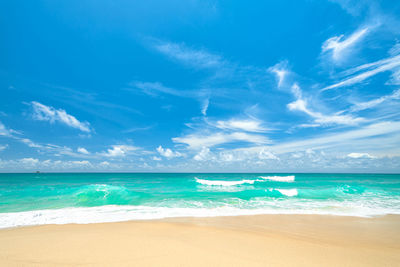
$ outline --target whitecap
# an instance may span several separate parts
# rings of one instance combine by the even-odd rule
[[[295,180],[295,176],[293,175],[289,175],[291,176],[262,176],[258,177],[266,180],[268,180],[280,182],[294,182]]]
[[[295,196],[299,195],[298,194],[298,193],[297,189],[275,189],[278,191],[282,194],[290,197]]]
[[[253,184],[258,180],[247,180],[233,181],[215,180],[210,180],[195,178],[197,183],[204,185],[213,186],[235,186],[243,184]]]

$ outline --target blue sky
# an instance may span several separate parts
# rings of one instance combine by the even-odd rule
[[[0,5],[0,142],[0,171],[101,171],[278,172],[400,172],[400,1],[316,1],[260,1],[253,3],[242,1],[157,1],[95,1],[91,0],[67,1],[17,1],[3,1]]]

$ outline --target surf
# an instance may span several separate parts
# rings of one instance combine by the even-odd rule
[[[294,182],[295,180],[295,176],[293,175],[289,175],[291,176],[259,176],[259,178],[266,180],[274,181],[279,182]]]
[[[258,180],[248,180],[248,179],[236,181],[215,180],[212,180],[200,179],[196,177],[195,179],[197,183],[202,184],[200,185],[215,186],[235,186],[245,184],[253,184]]]

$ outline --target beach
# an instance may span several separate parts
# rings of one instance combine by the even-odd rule
[[[400,215],[389,215],[371,218],[343,216],[309,215],[257,215],[247,216],[193,218],[173,218],[156,220],[85,224],[45,225],[0,229],[0,266],[187,266],[399,266],[400,258]]]

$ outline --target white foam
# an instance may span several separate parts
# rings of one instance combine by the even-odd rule
[[[280,182],[294,182],[295,180],[295,176],[293,175],[289,175],[291,176],[260,176],[259,178],[265,179],[266,180],[270,180]]]
[[[275,189],[278,191],[282,194],[290,197],[295,196],[299,195],[298,194],[298,193],[297,189]]]
[[[215,180],[210,180],[195,178],[197,183],[199,183],[203,185],[214,186],[234,186],[244,184],[253,184],[258,180],[247,180],[233,181]]]
[[[400,214],[399,208],[383,208],[380,206],[366,206],[363,201],[359,202],[301,202],[293,201],[291,198],[276,202],[271,203],[270,201],[259,199],[255,201],[249,201],[249,205],[255,204],[255,208],[242,208],[226,205],[212,208],[198,207],[194,208],[162,207],[138,206],[117,206],[113,205],[93,207],[70,208],[47,210],[41,210],[7,213],[0,213],[0,228],[7,228],[23,226],[50,224],[66,224],[73,223],[82,224],[136,220],[146,220],[176,217],[206,217],[229,216],[270,214],[312,214],[367,217],[388,214]]]

